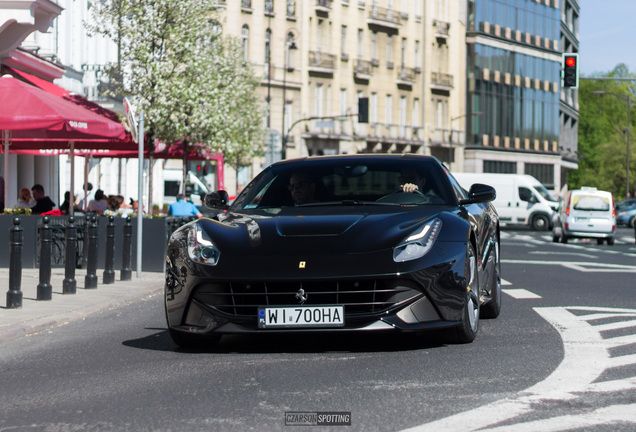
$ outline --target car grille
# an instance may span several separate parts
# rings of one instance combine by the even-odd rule
[[[304,293],[306,298],[305,305],[345,305],[345,316],[350,318],[379,314],[399,305],[423,296],[422,292],[414,288],[410,282],[401,283],[397,280],[375,280],[292,282],[247,283],[204,283],[197,288],[194,299],[225,314],[235,317],[256,318],[258,306],[296,306],[301,304],[299,293]]]

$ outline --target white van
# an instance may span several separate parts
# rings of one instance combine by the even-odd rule
[[[584,187],[580,189],[569,191],[565,196],[553,229],[553,242],[567,243],[569,238],[596,238],[599,245],[606,241],[608,245],[613,245],[616,228],[616,221],[613,197],[610,192],[598,190],[592,187]]]
[[[493,203],[502,224],[513,225],[517,224],[526,225],[536,230],[548,230],[552,228],[553,217],[558,207],[558,200],[552,196],[548,190],[535,178],[529,175],[485,173],[453,173],[453,175],[464,189],[468,190],[472,184],[480,183],[492,186],[496,191],[496,198]]]
[[[178,170],[164,169],[163,173],[164,185],[164,203],[171,203],[176,201],[176,196],[182,192],[183,172],[182,170]],[[186,192],[189,200],[196,205],[202,205],[200,195],[210,193],[209,189],[193,172],[187,171]]]

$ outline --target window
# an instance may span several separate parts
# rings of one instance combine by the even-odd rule
[[[413,102],[412,119],[412,125],[415,127],[419,126],[420,122],[419,121],[419,99],[415,98]]]
[[[393,63],[392,62],[392,37],[391,35],[387,35],[386,46],[386,58],[387,64]]]
[[[359,59],[363,58],[362,57],[363,49],[363,31],[362,29],[358,29],[358,35],[357,46],[358,44],[357,53]]]
[[[318,116],[323,116],[323,101],[322,103],[323,95],[323,84],[317,84],[315,90],[315,115]]]
[[[387,95],[386,97],[385,112],[385,123],[389,126],[392,122],[392,95]]]
[[[269,69],[269,67],[271,60],[271,47],[272,33],[270,29],[266,29],[265,42],[265,64],[267,69]]]
[[[500,173],[517,174],[517,162],[498,161],[488,160],[483,160],[483,173]]]
[[[419,41],[415,41],[414,56],[414,66],[415,68],[419,68],[420,65],[419,60],[420,43]]]
[[[377,34],[376,32],[372,32],[371,39],[371,59],[373,60],[377,60]]]
[[[242,27],[241,34],[241,43],[243,58],[244,62],[248,60],[249,52],[248,47],[249,49],[249,28],[246,24]]]
[[[287,17],[294,17],[295,15],[295,10],[296,6],[295,4],[295,0],[287,0],[287,6],[286,11]]]
[[[346,55],[347,51],[346,46],[346,41],[347,27],[346,25],[342,25],[341,30],[341,53],[342,55]]]
[[[265,0],[264,8],[265,12],[265,14],[273,14],[274,12],[274,0]]]
[[[400,97],[399,107],[400,137],[404,138],[406,134],[407,112],[407,100],[405,96]]]
[[[340,89],[339,102],[339,111],[340,115],[344,115],[347,114],[347,90],[345,89]]]
[[[377,93],[371,93],[369,108],[370,112],[370,123],[373,124],[377,124],[378,122],[378,97]]]
[[[401,43],[400,61],[400,65],[403,67],[405,66],[406,46],[406,38],[402,38]]]

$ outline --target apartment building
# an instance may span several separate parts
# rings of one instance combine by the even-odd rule
[[[561,53],[578,51],[578,6],[575,0],[476,0],[468,3],[467,59],[468,63],[468,105],[465,171],[531,174],[547,187],[557,191],[565,184],[567,170],[576,168],[578,105],[575,89],[561,89]]]
[[[465,19],[465,1],[449,0],[426,1],[420,0],[242,0],[221,3],[225,10],[224,31],[241,38],[244,53],[261,79],[261,90],[268,112],[264,121],[269,131],[268,161],[308,155],[381,152],[434,154],[447,163],[458,165],[463,161],[465,106]],[[358,121],[358,103],[360,99],[368,99],[368,124]]]

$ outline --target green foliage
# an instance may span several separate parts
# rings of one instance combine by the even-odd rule
[[[230,166],[241,157],[248,161],[263,150],[263,106],[256,93],[259,83],[248,63],[244,61],[238,40],[223,34],[222,27],[215,0],[111,0],[93,3],[93,24],[88,27],[92,32],[108,36],[118,44],[120,51],[120,63],[111,67],[111,79],[119,79],[120,94],[132,96],[139,109],[144,111],[146,136],[149,140],[156,136],[168,144],[185,140],[206,145],[212,150],[223,153]]]
[[[629,125],[634,124],[634,108],[636,104],[635,87],[633,81],[580,79],[579,92],[579,120],[578,133],[579,169],[568,173],[568,188],[573,189],[583,186],[592,186],[612,192],[617,201],[625,196],[626,191],[628,123],[628,108],[632,108],[629,112]],[[610,73],[583,78],[636,77],[636,75],[630,73],[625,64],[620,64]],[[636,182],[636,162],[630,157],[630,190],[634,193]],[[630,156],[634,154],[633,149],[635,143],[630,135]],[[608,94],[598,94],[603,91]]]

